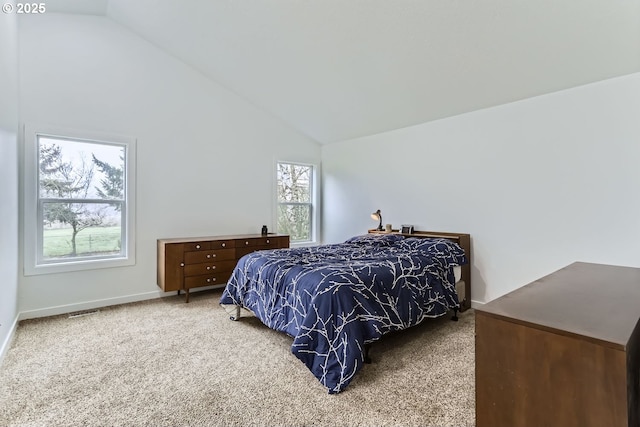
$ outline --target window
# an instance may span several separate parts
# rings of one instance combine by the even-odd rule
[[[314,165],[278,162],[276,182],[277,194],[277,232],[289,235],[292,243],[310,243],[314,241],[316,236],[315,228],[316,224],[315,200],[316,196],[315,181],[315,169]]]
[[[134,264],[133,235],[133,196],[134,192],[133,169],[135,159],[134,140],[121,137],[100,137],[72,132],[34,132],[25,130],[25,215],[25,274],[34,274]]]

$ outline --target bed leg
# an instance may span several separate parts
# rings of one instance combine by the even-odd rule
[[[239,319],[241,315],[241,308],[240,306],[236,306],[235,309],[235,316],[230,316],[230,320],[231,320],[235,321]]]
[[[371,344],[365,344],[364,347],[364,363],[367,364],[371,364],[372,362],[371,358],[369,357],[369,353],[371,346]]]
[[[454,309],[454,313],[451,319],[453,321],[458,321],[458,317],[457,315],[458,309]]]

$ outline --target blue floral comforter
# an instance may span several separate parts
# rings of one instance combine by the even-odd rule
[[[345,389],[364,364],[364,345],[380,339],[386,333],[404,329],[417,324],[427,317],[438,317],[460,306],[455,290],[453,267],[467,262],[464,252],[458,245],[445,239],[428,239],[408,238],[398,235],[365,235],[352,238],[343,243],[309,247],[260,251],[248,254],[240,259],[221,297],[220,304],[240,306],[249,309],[268,327],[286,333],[294,338],[292,351],[331,393],[337,393]]]

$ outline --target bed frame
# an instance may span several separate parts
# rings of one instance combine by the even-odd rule
[[[471,307],[471,276],[470,272],[471,260],[471,255],[470,234],[445,232],[425,231],[413,231],[413,233],[402,233],[398,230],[393,230],[390,232],[373,229],[367,231],[373,234],[399,234],[407,237],[424,238],[444,238],[452,241],[458,244],[464,251],[468,261],[469,262],[461,267],[461,282],[464,282],[464,297],[460,303],[461,305],[460,312],[464,312]]]
[[[444,232],[424,231],[413,231],[409,233],[403,233],[398,230],[384,231],[368,230],[369,233],[381,235],[386,234],[394,234],[423,239],[445,239],[456,243],[464,252],[469,262],[460,268],[461,277],[455,286],[460,307],[453,310],[452,320],[457,320],[457,312],[467,311],[471,305],[471,290],[470,269],[471,255],[469,234]],[[364,363],[372,363],[369,354],[373,343],[383,336],[370,335],[374,341],[367,343],[351,342],[357,344],[357,349],[347,358],[346,356],[341,359],[337,357],[332,358],[345,365],[352,366],[355,374],[360,367],[357,359],[362,356]],[[314,359],[307,365],[312,373],[324,384],[330,389],[330,393],[339,391],[347,386],[352,377],[347,377],[345,382],[343,379],[335,380],[330,378],[326,380],[326,372],[322,366],[318,370],[318,362]],[[236,320],[240,318],[241,306],[230,304],[224,307],[231,316],[231,320]],[[329,352],[325,355],[319,353],[312,347],[307,353],[329,357]],[[351,320],[360,321],[359,316]],[[346,337],[337,336],[341,339],[346,339]],[[231,308],[235,313],[226,308]],[[306,347],[309,343],[303,343]]]

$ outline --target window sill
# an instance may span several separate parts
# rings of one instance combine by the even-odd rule
[[[316,241],[310,241],[306,242],[291,242],[290,245],[291,248],[302,247],[318,246],[320,243]]]
[[[132,256],[128,258],[114,258],[98,260],[93,260],[73,261],[61,263],[43,264],[35,266],[33,265],[24,267],[24,276],[31,276],[44,274],[61,273],[109,268],[123,267],[135,265],[135,260]]]

